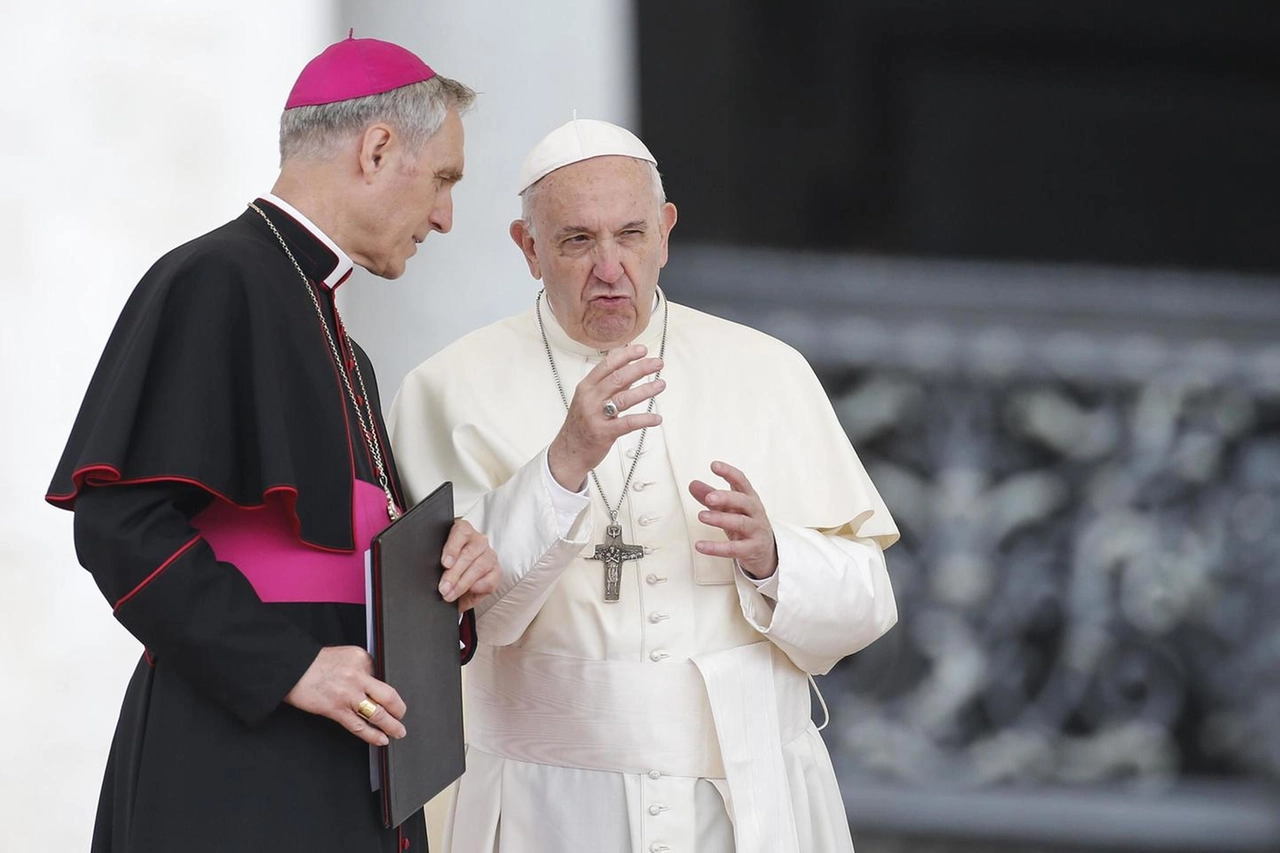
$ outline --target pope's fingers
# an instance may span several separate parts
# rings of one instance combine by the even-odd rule
[[[658,379],[613,394],[609,399],[613,400],[619,411],[623,412],[650,398],[655,397],[666,388],[666,380]]]
[[[695,543],[695,549],[699,552],[711,556],[735,559],[749,559],[761,556],[760,543],[747,539],[741,540],[700,540]]]
[[[764,517],[765,513],[762,505],[757,497],[742,492],[711,489],[699,502],[711,509],[721,511],[738,513],[753,517]]]
[[[596,382],[627,364],[643,358],[647,355],[647,349],[642,345],[632,345],[610,351],[583,379],[587,382]]]
[[[616,421],[622,428],[621,436],[646,427],[660,427],[662,423],[662,416],[655,412],[642,412],[638,415],[626,415]]]
[[[649,427],[656,427],[662,423],[662,416],[657,413],[641,413],[618,417],[613,421],[615,434],[619,437],[637,430]]]
[[[756,492],[745,474],[739,469],[722,461],[714,461],[711,466],[711,471],[727,481],[733,490],[754,496]]]
[[[632,394],[633,386],[646,386],[650,384],[640,382],[644,377],[657,373],[662,367],[661,359],[649,358],[628,364],[617,370],[596,376],[594,370],[577,385],[570,408],[592,417],[600,413],[605,399],[613,399],[621,411],[643,398]],[[627,400],[629,394],[633,399]]]
[[[599,383],[599,387],[607,393],[630,387],[649,375],[655,374],[663,368],[663,361],[658,358],[645,358],[627,364],[604,376]]]
[[[706,506],[706,498],[711,492],[716,491],[714,487],[700,480],[694,480],[689,483],[688,489],[691,495],[700,503]]]
[[[728,512],[701,511],[698,515],[699,520],[709,526],[716,527],[737,538],[747,538],[755,536],[763,540],[765,531],[769,528],[750,516],[738,513]]]

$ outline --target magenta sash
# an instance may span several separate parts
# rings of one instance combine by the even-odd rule
[[[365,603],[365,555],[373,536],[389,525],[384,492],[374,485],[356,479],[353,500],[355,549],[350,553],[319,550],[299,541],[289,493],[276,492],[268,495],[261,507],[245,508],[217,499],[191,521],[212,548],[218,560],[234,564],[250,582],[264,602],[328,602],[361,604]]]

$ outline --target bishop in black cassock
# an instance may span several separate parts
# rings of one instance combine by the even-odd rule
[[[334,303],[334,292],[354,266],[340,244],[285,199],[268,193],[231,222],[164,255],[141,280],[122,312],[95,373],[46,499],[75,513],[76,551],[124,626],[146,647],[126,694],[107,766],[93,841],[93,851],[426,851],[422,813],[397,828],[384,829],[371,785],[369,744],[339,724],[345,718],[386,742],[376,728],[397,729],[388,706],[365,727],[354,715],[361,692],[336,711],[302,710],[290,701],[328,647],[365,646],[364,555],[372,535],[389,523],[389,504],[405,507],[385,431],[371,363],[345,333]],[[441,197],[420,197],[420,221],[375,271],[394,277],[429,230],[449,230],[451,182],[460,177],[461,135],[458,112],[470,103],[470,90],[441,77],[403,48],[370,39],[347,39],[314,59],[296,84],[286,111],[377,95],[405,86],[445,88],[442,123],[421,154],[394,150],[388,141],[401,130],[389,119],[379,156],[457,157]],[[462,634],[469,649],[475,637],[470,610]],[[371,258],[375,249],[355,244],[351,254]],[[457,598],[471,581],[458,581]]]

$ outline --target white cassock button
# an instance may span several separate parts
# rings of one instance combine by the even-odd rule
[[[660,516],[655,516],[646,514],[639,517],[638,522],[641,526],[648,526],[659,520]]]
[[[630,459],[635,459],[637,455],[635,447],[626,451],[626,456]],[[638,456],[643,456],[648,451],[641,450]]]
[[[649,847],[650,853],[668,853],[671,849],[668,845],[655,842]]]
[[[668,578],[652,573],[646,576],[646,582],[650,585],[655,585],[666,582]]]
[[[648,618],[651,623],[656,624],[670,618],[669,614],[658,612],[651,612]]]
[[[650,653],[650,657],[651,661],[658,662],[663,660],[669,657],[668,653],[656,650]]]
[[[653,481],[637,481],[632,486],[633,491],[638,492],[643,491],[650,486],[653,485]]]
[[[655,804],[648,807],[648,813],[652,816],[657,816],[669,809],[667,806]]]
[[[652,770],[646,775],[652,780],[657,780],[661,778],[661,773],[656,770]]]

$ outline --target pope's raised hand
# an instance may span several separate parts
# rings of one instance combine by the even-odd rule
[[[699,521],[724,531],[729,541],[701,540],[695,543],[695,549],[704,554],[735,559],[745,572],[758,579],[770,577],[776,569],[778,561],[775,536],[763,504],[746,476],[739,469],[720,461],[712,462],[711,471],[729,484],[730,490],[719,490],[700,480],[690,482],[689,490],[693,497],[707,508],[699,513]]]
[[[549,448],[548,462],[552,476],[569,491],[579,491],[584,485],[589,472],[601,462],[619,437],[631,432],[661,423],[661,416],[656,413],[619,414],[636,405],[659,394],[665,387],[665,380],[658,379],[633,386],[645,377],[657,373],[663,366],[660,358],[646,358],[647,349],[640,345],[631,345],[611,352],[584,377],[575,389],[564,423]],[[613,405],[612,413],[605,406],[610,400]]]

